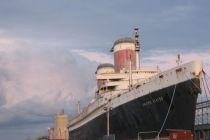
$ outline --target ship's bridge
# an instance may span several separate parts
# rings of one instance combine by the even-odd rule
[[[122,91],[128,91],[131,86],[135,86],[138,83],[158,73],[160,71],[156,68],[152,67],[142,67],[141,69],[137,70],[131,70],[131,72],[127,70],[122,70],[118,73],[114,72],[114,68],[110,65],[106,64],[99,67],[98,68],[96,72],[96,79],[98,82],[98,90],[95,92],[99,95],[104,94],[102,93],[110,92],[113,94],[121,92],[122,94]]]

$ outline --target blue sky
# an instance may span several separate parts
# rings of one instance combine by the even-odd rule
[[[82,101],[83,105],[90,101],[94,94],[95,83],[94,78],[94,74],[97,64],[104,62],[112,62],[112,56],[109,51],[112,46],[114,41],[120,37],[131,36],[133,27],[141,27],[140,36],[142,47],[142,65],[160,65],[161,69],[166,69],[175,65],[176,54],[180,53],[184,62],[196,59],[203,59],[206,71],[210,73],[209,67],[210,65],[210,12],[209,8],[210,4],[210,0],[195,1],[197,0],[178,0],[174,1],[162,0],[113,0],[107,1],[91,0],[87,1],[75,0],[0,0],[0,134],[1,138],[18,140],[25,139],[29,136],[41,135],[45,132],[47,127],[52,123],[52,117],[55,113],[64,108],[69,115],[72,115],[75,109],[75,105],[78,100]]]

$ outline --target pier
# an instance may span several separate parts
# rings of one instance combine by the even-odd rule
[[[202,101],[204,102],[197,103],[196,109],[195,122],[195,136],[196,140],[206,140],[210,135],[210,100],[206,100],[208,101]]]

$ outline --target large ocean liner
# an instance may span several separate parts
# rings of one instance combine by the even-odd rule
[[[157,136],[168,136],[170,130],[187,130],[193,132],[194,128],[195,112],[197,96],[200,92],[200,76],[202,69],[202,61],[194,61],[184,64],[180,64],[180,57],[178,57],[177,64],[175,67],[165,71],[160,71],[158,67],[152,68],[145,68],[139,65],[140,55],[139,57],[140,48],[138,28],[135,28],[133,37],[119,39],[116,41],[110,51],[114,53],[114,65],[108,63],[99,65],[96,71],[96,78],[98,87],[94,101],[77,114],[78,115],[70,121],[68,129],[69,129],[69,140],[99,140],[108,137],[115,137],[116,140],[134,140],[140,137],[149,138]]]

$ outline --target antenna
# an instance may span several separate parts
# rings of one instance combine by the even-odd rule
[[[177,55],[177,60],[176,61],[178,67],[182,62],[180,54]]]
[[[139,49],[140,45],[139,40],[139,28],[135,27],[137,28],[134,28],[134,34],[136,45],[136,50]]]
[[[79,115],[81,111],[80,106],[80,101],[78,101],[77,104],[77,111]]]
[[[136,55],[136,69],[139,69],[140,67],[140,63],[139,58],[140,60],[140,53],[139,55],[140,49],[139,35],[139,28],[135,27],[134,29],[134,33],[135,45],[136,49],[135,47]]]
[[[132,86],[132,68],[131,59],[131,55],[130,55],[129,68],[129,92],[131,90]]]

